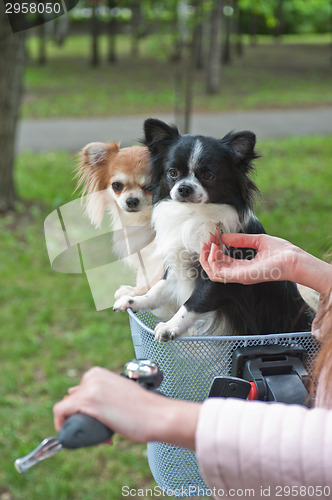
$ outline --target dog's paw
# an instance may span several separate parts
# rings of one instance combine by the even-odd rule
[[[137,310],[135,307],[135,301],[132,297],[127,295],[124,295],[117,300],[116,301],[113,306],[113,311],[117,312],[121,312],[125,311],[129,308],[130,308],[134,311],[132,312],[137,312]]]
[[[163,342],[167,342],[173,340],[178,337],[179,333],[179,327],[175,326],[172,326],[170,321],[165,323],[164,322],[160,322],[155,328],[154,332],[155,338],[156,341]]]
[[[114,295],[114,297],[116,300],[126,295],[132,297],[136,295],[136,289],[133,287],[129,285],[121,285],[116,291]]]

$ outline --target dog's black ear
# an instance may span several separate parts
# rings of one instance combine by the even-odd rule
[[[251,161],[257,157],[255,150],[256,137],[254,133],[250,131],[241,131],[243,132],[231,133],[227,134],[222,140],[222,142],[227,144],[231,151],[237,161],[243,165],[249,165]]]
[[[157,119],[150,118],[144,121],[144,129],[145,137],[143,141],[144,144],[149,147],[159,144],[161,147],[163,144],[168,145],[175,140],[180,136],[179,132],[176,126],[170,126],[164,122]]]

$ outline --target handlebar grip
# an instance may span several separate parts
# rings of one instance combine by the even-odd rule
[[[69,449],[73,449],[100,444],[108,440],[113,436],[114,432],[95,418],[83,413],[77,413],[70,416],[63,425],[58,435],[58,439],[63,447]]]

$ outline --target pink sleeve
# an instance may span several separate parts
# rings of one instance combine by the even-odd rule
[[[259,498],[261,488],[270,488],[272,498],[277,486],[330,486],[332,490],[332,411],[318,408],[310,409],[296,405],[272,404],[262,402],[231,399],[209,399],[202,404],[196,435],[196,452],[200,468],[208,486],[225,492],[233,488],[252,488]]]

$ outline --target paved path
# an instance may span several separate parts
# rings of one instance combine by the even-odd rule
[[[123,117],[100,118],[24,120],[19,124],[17,147],[18,152],[25,150],[36,152],[59,150],[78,151],[86,144],[92,141],[108,141],[113,139],[120,142],[123,146],[133,144],[138,138],[142,137],[142,128],[144,120],[148,116],[127,116]],[[332,134],[332,107],[327,108],[302,109],[294,110],[269,110],[257,111],[195,114],[192,121],[191,133],[209,135],[221,137],[231,130],[237,131],[247,129],[251,130],[256,133],[258,139],[297,135],[301,136],[308,135]],[[170,115],[158,115],[158,118],[174,124],[174,117]]]

